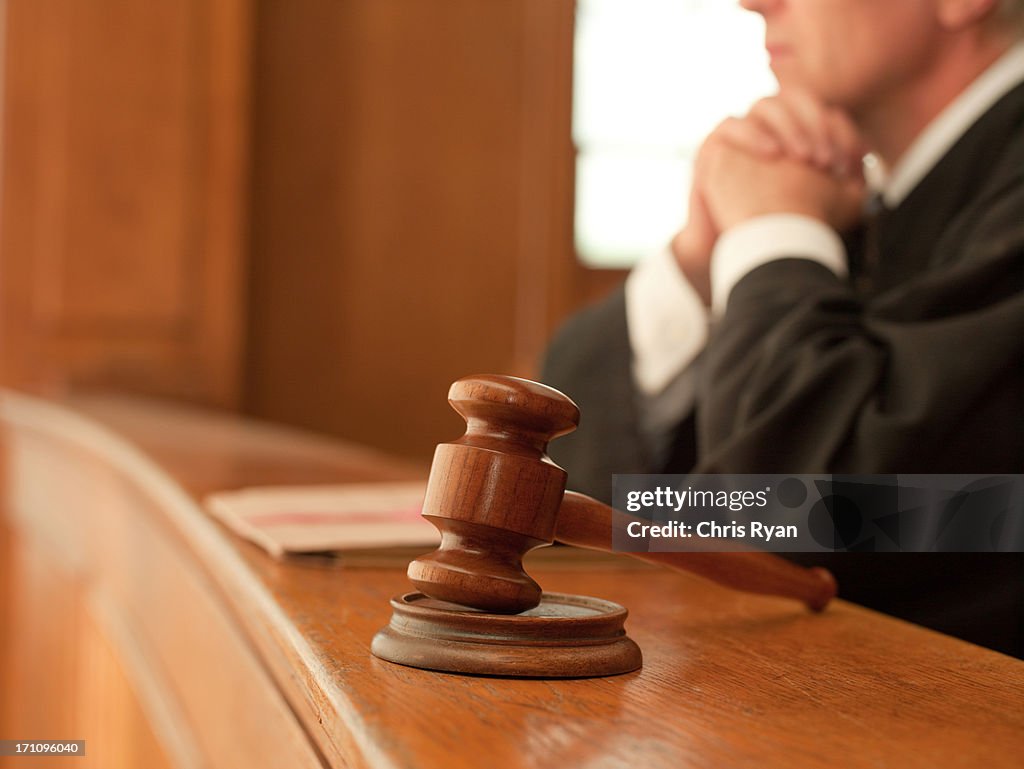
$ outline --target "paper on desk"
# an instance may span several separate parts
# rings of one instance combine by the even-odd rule
[[[210,495],[205,501],[208,511],[236,533],[262,547],[277,558],[286,553],[362,550],[411,546],[435,547],[441,538],[434,526],[420,516],[426,485],[422,482],[404,482],[321,486],[252,488]]]

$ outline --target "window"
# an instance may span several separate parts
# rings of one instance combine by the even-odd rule
[[[684,222],[692,161],[703,137],[725,116],[743,113],[758,98],[776,89],[763,46],[763,23],[758,15],[741,10],[735,0],[578,0],[575,37],[573,135],[577,149],[575,235],[577,252],[584,263],[593,267],[625,267],[665,243]]]

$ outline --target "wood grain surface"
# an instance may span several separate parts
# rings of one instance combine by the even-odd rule
[[[59,454],[110,474],[180,556],[184,582],[206,593],[201,602],[221,613],[219,637],[181,639],[199,659],[243,660],[261,701],[288,703],[275,717],[286,724],[291,713],[309,742],[312,760],[331,766],[414,767],[782,767],[1018,767],[1024,744],[1024,663],[839,601],[817,616],[791,600],[740,594],[693,577],[613,558],[557,549],[531,555],[528,568],[546,590],[590,595],[619,603],[631,610],[626,629],[644,651],[644,667],[633,673],[602,679],[545,681],[447,675],[399,666],[374,658],[368,650],[373,635],[389,621],[389,598],[409,590],[402,564],[383,557],[378,565],[355,567],[338,558],[315,557],[278,561],[231,535],[205,515],[196,502],[209,491],[272,483],[311,483],[413,478],[426,469],[395,464],[375,455],[236,420],[150,404],[93,398],[71,404],[87,421],[63,409],[9,396],[0,401],[12,474],[6,492],[19,509],[46,500],[46,489],[24,487],[26,468],[42,474]],[[209,741],[201,746],[212,766],[235,766]],[[201,720],[230,719],[237,710],[203,711]],[[256,741],[269,722],[242,728]],[[138,578],[147,573],[148,552],[139,554]],[[18,528],[33,529],[37,523],[15,514]],[[176,601],[174,580],[166,584],[168,602]]]
[[[253,76],[251,222],[245,409],[250,414],[308,427],[410,456],[428,458],[435,442],[459,431],[459,422],[443,402],[454,372],[496,371],[533,377],[553,329],[572,311],[618,287],[625,272],[585,268],[575,256],[573,228],[575,150],[571,131],[574,0],[308,0],[285,2],[257,2]]]
[[[4,62],[0,75],[3,110],[0,217],[0,380],[4,385],[50,393],[81,387],[103,387],[235,408],[240,405],[246,283],[247,217],[253,3],[248,0],[156,0],[142,4],[127,0],[33,0],[3,4]]]

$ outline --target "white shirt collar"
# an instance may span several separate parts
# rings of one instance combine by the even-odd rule
[[[1024,80],[1024,41],[1014,45],[973,82],[927,125],[888,174],[876,165],[873,169],[870,162],[865,166],[870,186],[881,190],[884,203],[891,208],[900,204],[913,189],[971,126],[1003,96]]]

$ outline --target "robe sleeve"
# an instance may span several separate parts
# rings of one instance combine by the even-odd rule
[[[786,258],[758,267],[737,283],[729,298],[727,309],[708,346],[699,394],[699,435],[703,472],[859,473],[932,472],[1019,472],[1024,469],[1024,234],[1024,197],[1017,190],[966,235],[944,240],[931,262],[939,266],[873,299],[860,298],[844,281],[816,263]]]

